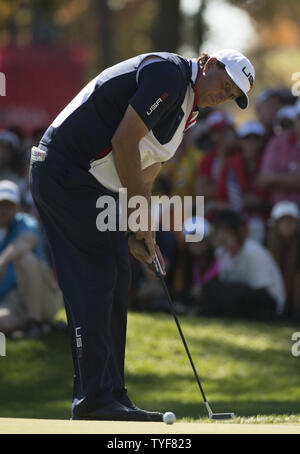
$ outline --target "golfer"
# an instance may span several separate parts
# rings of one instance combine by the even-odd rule
[[[122,62],[103,71],[89,83],[82,90],[61,112],[44,134],[38,147],[32,148],[30,180],[31,191],[50,244],[59,285],[63,293],[70,333],[75,374],[73,392],[72,419],[143,421],[162,421],[162,413],[138,409],[127,395],[124,379],[124,365],[128,292],[130,281],[129,250],[138,260],[150,266],[156,252],[164,270],[163,260],[150,227],[143,230],[125,232],[120,229],[100,231],[95,221],[101,211],[97,202],[100,196],[112,196],[117,202],[120,188],[127,188],[127,198],[138,195],[149,201],[152,184],[163,163],[174,155],[186,130],[195,124],[199,109],[209,106],[214,107],[233,99],[243,110],[248,104],[247,94],[254,82],[254,69],[248,59],[236,50],[225,49],[211,55],[203,54],[197,59],[187,59],[175,54],[163,53],[143,54]]]

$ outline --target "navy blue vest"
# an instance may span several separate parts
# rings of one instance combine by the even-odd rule
[[[192,68],[191,61],[175,54],[159,52],[148,54],[143,54],[117,64],[103,71],[87,85],[81,91],[61,113],[47,130],[41,140],[41,144],[49,148],[53,147],[65,153],[73,160],[88,170],[90,162],[102,153],[109,152],[111,148],[111,140],[126,111],[130,100],[135,94],[139,87],[139,82],[136,78],[139,65],[148,56],[153,55],[161,57],[174,65],[174,73],[176,77],[177,91],[166,111],[152,130],[158,141],[163,144],[169,141],[176,130],[183,116],[181,106],[185,96],[187,85],[192,82]]]

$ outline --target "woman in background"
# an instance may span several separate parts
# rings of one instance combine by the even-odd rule
[[[295,203],[288,201],[283,201],[274,205],[271,214],[271,227],[268,234],[267,243],[268,248],[280,268],[284,281],[287,298],[285,316],[296,321],[300,321],[300,237],[299,224],[300,212],[298,207]]]

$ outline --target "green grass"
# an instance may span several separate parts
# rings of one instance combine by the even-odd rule
[[[300,330],[298,326],[280,323],[260,323],[190,317],[181,317],[181,324],[208,400],[214,412],[233,412],[238,416],[233,422],[246,423],[291,423],[300,422],[300,358],[291,355],[292,340],[292,333]],[[126,371],[128,393],[139,406],[150,409],[171,410],[183,421],[199,420],[206,421],[207,416],[198,387],[171,315],[161,314],[129,313],[128,325]],[[68,337],[63,334],[49,334],[43,339],[17,342],[7,341],[7,357],[0,357],[0,417],[70,418],[73,371]]]

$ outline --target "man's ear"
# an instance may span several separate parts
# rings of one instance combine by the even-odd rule
[[[216,66],[217,59],[213,57],[211,58],[209,58],[205,64],[203,68],[203,74],[204,74],[208,71],[212,69]]]

